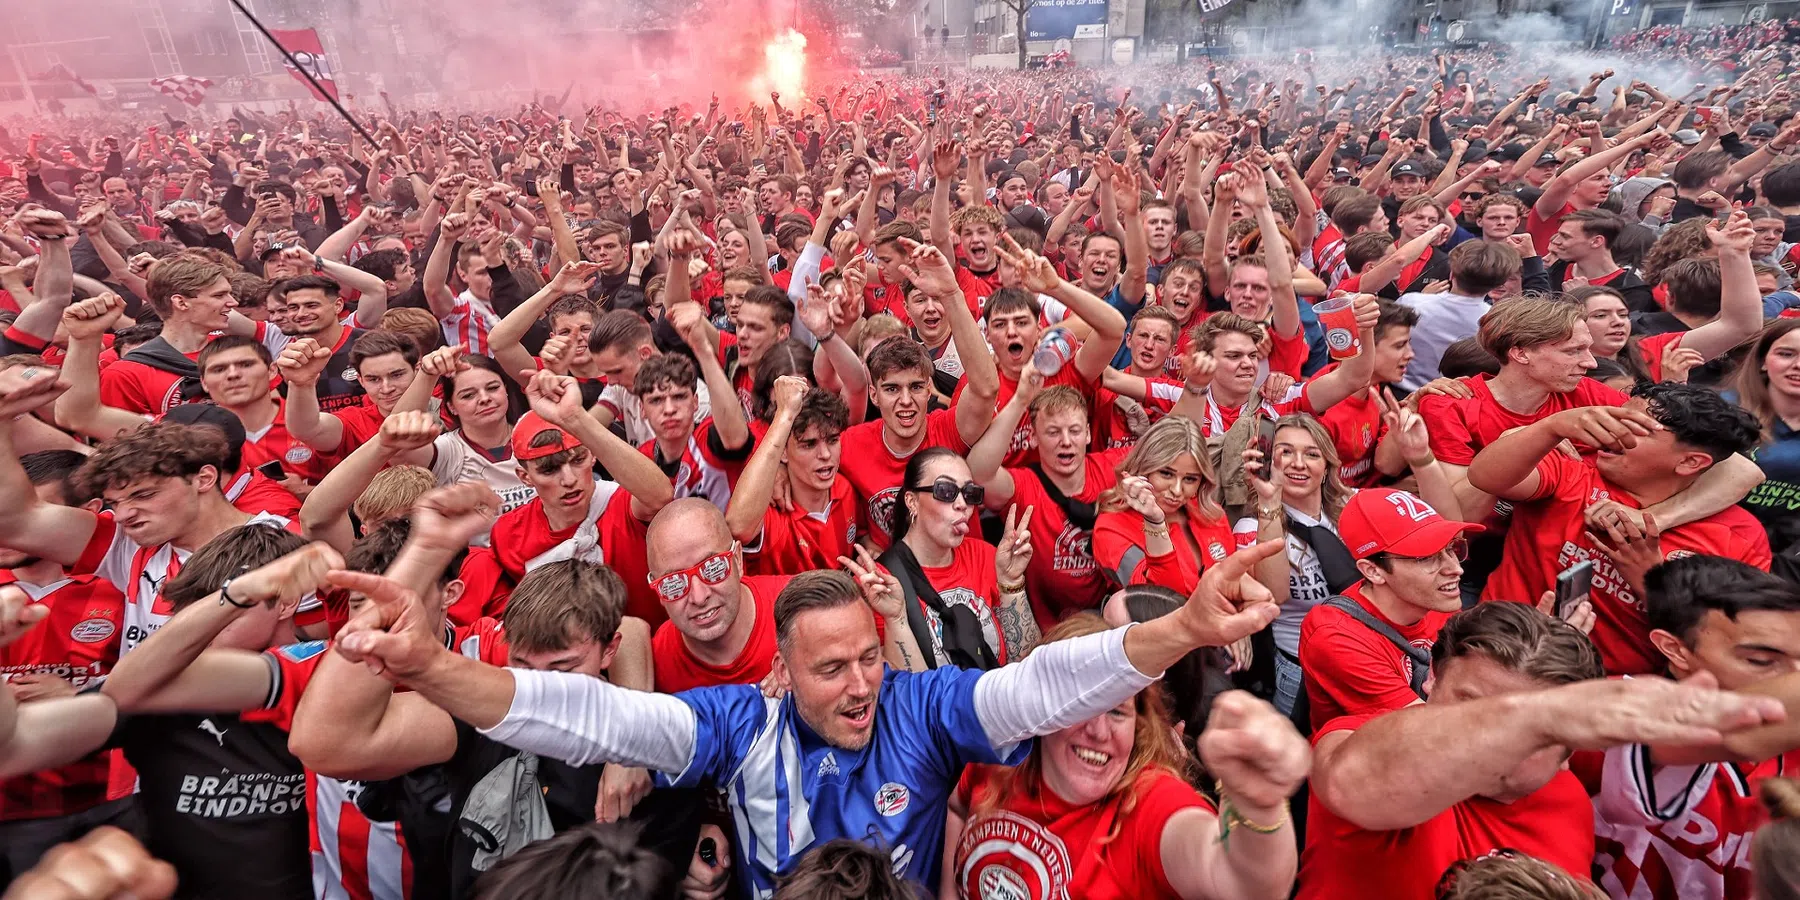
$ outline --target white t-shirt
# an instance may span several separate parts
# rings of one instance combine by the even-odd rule
[[[501,497],[503,513],[524,505],[536,496],[535,490],[521,481],[517,474],[517,463],[509,457],[496,463],[471,445],[461,431],[444,433],[433,441],[434,456],[430,468],[438,486],[447,486],[464,482],[483,481]],[[477,543],[486,545],[485,534]]]

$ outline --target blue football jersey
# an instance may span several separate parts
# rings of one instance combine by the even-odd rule
[[[966,763],[1019,764],[1031,750],[1031,742],[992,747],[976,715],[972,693],[981,671],[943,667],[924,674],[888,671],[879,690],[871,741],[859,752],[832,747],[800,719],[793,697],[766,699],[755,686],[737,685],[698,689],[675,695],[691,707],[697,719],[694,757],[686,772],[656,775],[658,785],[689,788],[711,778],[724,794],[736,825],[735,863],[757,899],[773,895],[775,874],[787,871],[807,849],[835,838],[861,839],[890,853],[895,873],[912,882],[935,885],[938,878],[947,802]]]

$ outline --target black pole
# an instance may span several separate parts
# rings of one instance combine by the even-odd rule
[[[278,50],[291,66],[309,82],[320,97],[324,98],[340,115],[349,124],[372,145],[377,145],[378,141],[358,122],[339,103],[312,75],[305,67],[300,66],[294,56],[274,38],[270,31],[247,9],[240,0],[230,0],[231,4]]]

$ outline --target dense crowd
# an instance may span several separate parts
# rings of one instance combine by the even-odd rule
[[[342,898],[1262,898],[1790,898],[1800,887],[1800,772],[1800,520],[1800,138],[1787,22],[1702,33],[1656,29],[1619,41],[1621,69],[1516,51],[850,79],[816,97],[743,98],[645,111],[544,100],[505,110],[400,110],[343,121],[309,111],[148,122],[119,114],[6,122],[0,160],[0,874],[16,897]]]

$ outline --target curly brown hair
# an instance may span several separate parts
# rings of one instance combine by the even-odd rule
[[[102,444],[75,476],[75,486],[81,492],[97,497],[109,489],[118,489],[144,478],[192,478],[208,465],[222,471],[230,450],[218,428],[166,422],[149,425]]]
[[[1711,219],[1699,216],[1668,227],[1645,254],[1642,267],[1642,279],[1646,283],[1653,286],[1661,283],[1666,270],[1675,263],[1687,258],[1705,255],[1710,257],[1714,253],[1712,245],[1706,233],[1706,225]]]

